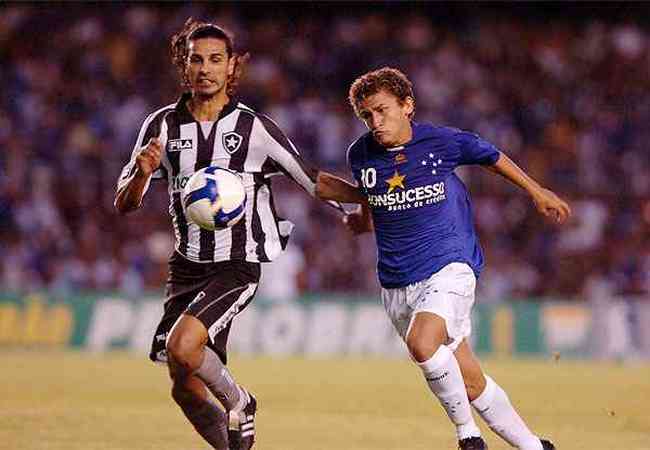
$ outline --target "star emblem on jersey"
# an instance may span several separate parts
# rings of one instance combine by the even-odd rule
[[[433,153],[429,153],[429,158],[434,160],[430,162],[425,159],[424,158],[421,162],[422,166],[426,166],[430,164],[435,168],[430,172],[434,175],[438,174],[437,173],[435,169],[438,165],[442,164],[442,159],[437,158],[437,162],[435,159],[435,155]]]
[[[384,181],[389,185],[387,193],[390,193],[397,188],[405,189],[404,183],[405,175],[400,175],[396,170],[394,174],[391,178],[390,178]]]
[[[222,141],[224,149],[230,154],[236,152],[240,147],[243,141],[243,137],[239,134],[233,131],[222,134]]]

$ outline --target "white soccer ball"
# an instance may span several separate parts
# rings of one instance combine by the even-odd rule
[[[241,177],[236,173],[222,167],[210,166],[194,173],[187,183],[183,191],[182,200],[186,215],[189,219],[200,227],[209,230],[223,229],[233,226],[245,215],[246,193]]]

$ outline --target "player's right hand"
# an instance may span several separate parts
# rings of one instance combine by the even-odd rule
[[[372,226],[368,222],[368,217],[360,211],[354,211],[343,216],[343,222],[347,229],[351,231],[353,234],[358,235],[367,232],[372,231]]]
[[[563,224],[571,215],[571,209],[567,202],[562,199],[553,192],[545,188],[541,188],[537,190],[533,196],[533,201],[538,211],[545,216],[554,219],[559,224]]]
[[[138,156],[136,158],[136,164],[139,170],[143,175],[148,176],[152,174],[160,165],[162,148],[159,138],[153,136],[146,145],[140,149]]]

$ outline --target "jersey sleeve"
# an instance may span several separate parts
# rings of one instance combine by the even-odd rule
[[[358,152],[357,148],[360,144],[360,139],[358,139],[350,145],[347,150],[346,155],[346,161],[351,174],[353,178],[356,182],[358,186],[362,186],[361,182],[360,171],[356,169],[355,158]]]
[[[498,161],[500,154],[499,149],[489,142],[483,139],[476,134],[464,131],[458,131],[454,137],[459,150],[459,165],[470,165],[474,164],[481,165],[493,165]]]
[[[136,159],[141,149],[151,138],[160,135],[162,120],[155,120],[160,118],[159,114],[153,113],[146,118],[141,127],[135,143],[128,163],[123,167],[117,183],[117,189],[118,191],[128,184],[134,175],[136,168]],[[154,172],[147,182],[143,195],[147,192],[152,179],[166,179],[165,169],[162,165]]]
[[[264,148],[268,155],[276,164],[279,169],[287,176],[298,184],[312,196],[315,196],[317,171],[304,161],[293,144],[270,118],[259,114],[257,122],[254,126],[259,126],[259,137]]]

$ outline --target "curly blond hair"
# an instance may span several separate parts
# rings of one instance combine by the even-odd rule
[[[412,117],[415,111],[415,100],[412,83],[405,74],[398,69],[388,67],[384,67],[365,74],[356,79],[352,84],[349,90],[348,100],[356,115],[360,118],[360,105],[362,101],[382,90],[383,90],[397,97],[400,103],[404,103],[409,96],[412,99],[414,107],[413,111],[409,117]]]

